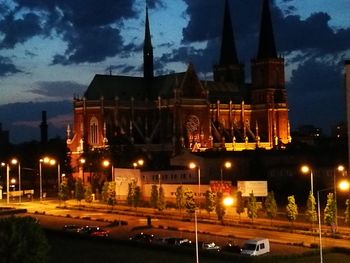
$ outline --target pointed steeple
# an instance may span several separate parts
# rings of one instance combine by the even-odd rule
[[[225,0],[224,14],[222,34],[222,40],[220,54],[219,63],[213,67],[213,73],[214,81],[221,82],[227,82],[234,83],[238,87],[242,87],[244,82],[244,65],[239,63],[236,50],[234,34],[232,24],[228,0]]]
[[[272,22],[270,9],[269,4],[269,0],[263,0],[262,14],[261,21],[260,29],[259,44],[258,50],[257,59],[274,58],[277,58],[277,54],[276,49],[274,36]]]
[[[153,63],[153,49],[151,39],[150,29],[148,15],[148,7],[146,7],[146,11],[145,28],[144,47],[144,51],[143,49],[144,55],[144,78],[147,79],[152,79],[154,75],[153,68],[154,70]]]
[[[227,65],[238,64],[237,54],[236,49],[234,35],[232,25],[231,17],[229,7],[228,0],[225,0],[224,14],[223,27],[222,35],[222,39],[219,64],[222,65]]]

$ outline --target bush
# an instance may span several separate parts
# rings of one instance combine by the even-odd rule
[[[49,246],[45,235],[43,231],[35,218],[29,217],[8,217],[0,219],[0,256],[1,262],[31,263],[41,263],[48,262],[48,256]]]

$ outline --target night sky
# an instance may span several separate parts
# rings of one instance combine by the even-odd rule
[[[72,105],[73,97],[82,95],[95,74],[106,74],[142,76],[142,49],[144,33],[145,0],[1,0],[0,5],[0,118],[4,130],[10,130],[11,142],[15,143],[39,138],[39,127],[42,110],[47,110],[49,121],[49,137],[63,136],[67,124],[72,124]],[[350,0],[270,0],[271,5],[277,49],[286,62],[286,78],[292,131],[302,124],[311,124],[321,127],[327,133],[332,125],[345,120],[345,96],[343,70],[343,60],[350,57]],[[189,62],[193,63],[201,79],[212,79],[212,65],[218,61],[223,12],[224,0],[153,0],[148,2],[150,23],[154,53],[156,75],[185,71]],[[229,0],[239,61],[244,62],[249,82],[250,60],[256,56],[258,33],[262,0]]]

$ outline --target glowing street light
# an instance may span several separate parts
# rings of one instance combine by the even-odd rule
[[[20,162],[16,159],[15,158],[11,160],[11,164],[16,165],[18,165],[18,182],[19,186],[18,184],[19,188],[18,186],[19,194],[19,203],[21,203],[21,198],[22,194],[21,189],[21,167]]]
[[[190,162],[189,164],[189,168],[192,169],[193,169],[197,168],[198,178],[198,192],[197,196],[198,200],[198,205],[199,211],[200,213],[200,187],[201,183],[200,180],[201,174],[200,176],[201,169],[200,171],[200,166],[194,162]]]
[[[312,196],[314,192],[313,191],[313,172],[311,168],[307,165],[303,165],[302,167],[301,165],[301,172],[304,174],[310,174],[310,184],[311,190]]]
[[[43,158],[39,160],[39,178],[40,196],[40,200],[41,202],[43,198],[42,175],[42,163],[54,166],[57,163],[56,160],[46,156],[46,157]],[[60,166],[58,162],[57,173],[58,171],[58,183],[59,185],[60,177]]]
[[[234,204],[234,200],[233,197],[229,196],[228,196],[224,198],[223,201],[224,206],[229,207],[233,205]]]

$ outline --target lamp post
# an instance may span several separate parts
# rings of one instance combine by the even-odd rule
[[[83,185],[85,183],[84,170],[84,166],[86,162],[86,159],[82,158],[79,160],[79,161],[81,165],[82,173],[82,177]]]
[[[6,165],[6,172],[7,188],[7,204],[11,203],[10,202],[9,187],[9,178],[10,168],[8,162]]]
[[[40,196],[40,201],[42,201],[43,197],[42,174],[42,163],[52,165],[52,166],[56,164],[56,160],[48,157],[44,157],[44,158],[39,159],[39,184],[40,190],[39,188]],[[58,177],[60,173],[60,168],[58,163]]]
[[[322,241],[322,233],[321,222],[320,203],[320,199],[319,197],[321,192],[327,191],[330,190],[336,190],[332,188],[325,188],[327,189],[322,189],[317,191],[317,199],[318,215],[318,219],[319,235],[319,239],[320,257],[320,263],[323,263],[323,258]],[[340,190],[345,191],[345,190],[349,190],[350,184],[349,186],[349,182],[344,180],[345,181],[340,182],[339,185]]]
[[[200,171],[200,166],[193,162],[192,161],[189,165],[190,170],[191,169],[193,169],[197,168],[198,178],[198,190],[197,194],[198,202],[199,214],[200,212],[200,188],[201,184],[200,180],[201,176]]]
[[[22,197],[21,189],[21,167],[20,162],[16,159],[12,159],[11,162],[11,164],[16,165],[18,165],[18,179],[19,189],[18,187],[19,193],[19,203],[21,203],[21,195]]]
[[[336,173],[334,170],[333,175],[333,183],[334,193],[335,209],[335,228],[337,232],[338,225],[337,208],[337,196],[336,181]],[[345,168],[343,165],[338,165],[336,170],[341,173],[342,173],[342,176],[344,176]]]
[[[195,209],[195,214],[194,212],[195,220],[195,239],[196,255],[196,263],[199,263],[198,243],[198,230],[197,217],[197,213],[198,209]]]
[[[301,168],[301,172],[305,174],[306,174],[310,173],[310,187],[312,195],[313,195],[314,191],[313,193],[313,173],[312,169],[308,166],[307,165],[303,165]]]

